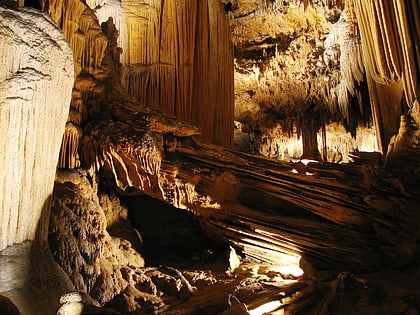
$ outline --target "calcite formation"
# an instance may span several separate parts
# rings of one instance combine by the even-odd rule
[[[231,147],[233,138],[233,54],[229,38],[229,28],[221,3],[165,2],[161,5],[152,1],[148,3],[125,2],[119,3],[110,2],[98,7],[94,13],[84,2],[73,0],[66,5],[61,2],[46,2],[41,4],[43,8],[63,30],[74,52],[75,71],[76,75],[70,112],[60,159],[60,167],[80,167],[79,148],[85,122],[104,112],[103,108],[109,103],[106,90],[118,90],[118,96],[126,89],[139,101],[131,104],[140,110],[144,106],[161,109],[168,115],[173,115],[200,128],[203,139],[219,144]],[[187,24],[177,23],[172,26],[173,21],[189,18]],[[109,42],[112,47],[106,56],[107,37],[112,38]],[[130,55],[132,59],[126,61],[127,51],[131,51]],[[122,67],[114,67],[121,61]],[[178,24],[179,29],[174,28]]]
[[[359,151],[362,146],[358,136],[369,137],[377,141],[368,150],[386,153],[390,139],[398,130],[398,117],[414,105],[414,101],[418,96],[418,64],[415,60],[418,39],[411,30],[410,26],[418,25],[418,3],[385,3],[365,4],[361,1],[275,1],[269,2],[251,1],[226,1],[232,21],[233,30],[232,39],[235,46],[235,92],[236,96],[235,119],[242,124],[242,132],[248,133],[254,149],[268,156],[288,159],[301,153],[306,138],[315,132],[320,140],[317,145],[312,139],[305,146],[320,151],[324,160],[328,161],[329,152],[338,151],[342,154],[352,146],[352,141],[345,141],[340,147],[331,142],[328,130],[330,121],[342,124],[357,141]],[[302,145],[294,151],[296,140],[286,134],[303,136]],[[308,120],[314,124],[313,131],[307,130]]]
[[[1,228],[0,239],[0,248],[29,239],[34,239],[42,212],[48,212],[55,174],[60,145],[68,112],[73,82],[73,54],[63,34],[48,16],[30,9],[10,10],[0,6],[0,58],[1,62],[0,77],[0,123],[2,130],[0,138],[0,201],[1,208],[0,223]]]
[[[371,104],[384,152],[386,152],[390,138],[398,132],[398,121],[392,118],[404,114],[407,109],[414,109],[416,99],[418,103],[420,90],[419,81],[420,67],[418,61],[418,52],[419,38],[414,33],[413,28],[419,26],[419,4],[415,2],[404,2],[367,4],[363,4],[359,1],[354,1],[354,12],[360,26],[360,35],[363,45],[363,60],[368,70],[367,76],[371,99]],[[379,18],[373,20],[368,17],[373,14]],[[401,106],[402,102],[406,106]]]
[[[390,11],[385,20],[373,25],[389,35],[389,20],[396,20],[402,40],[378,47],[379,31],[367,36],[357,32],[369,23],[363,17],[364,2],[343,1],[223,1],[224,8],[233,21],[238,72],[252,68],[238,98],[260,100],[257,107],[249,102],[246,107],[256,119],[262,114],[271,114],[272,127],[282,120],[282,132],[298,130],[304,136],[302,153],[318,157],[316,130],[338,114],[351,130],[357,121],[354,110],[362,111],[359,101],[377,97],[373,110],[390,120],[399,118],[398,110],[385,114],[390,100],[400,105],[400,94],[404,89],[410,112],[401,118],[400,133],[393,138],[391,154],[354,152],[349,154],[352,164],[282,162],[230,150],[199,140],[200,129],[146,106],[154,100],[169,105],[161,96],[182,101],[194,99],[205,107],[179,107],[172,113],[179,116],[205,108],[198,118],[206,120],[203,132],[208,127],[214,129],[213,143],[230,129],[216,124],[215,109],[232,86],[230,72],[226,70],[231,57],[220,58],[220,52],[229,46],[222,3],[206,1],[118,2],[101,1],[42,1],[41,6],[62,29],[74,53],[75,82],[66,87],[72,97],[59,161],[50,222],[47,212],[39,229],[41,241],[46,241],[49,222],[49,247],[43,246],[44,253],[51,253],[70,278],[74,288],[98,306],[108,306],[124,313],[169,313],[165,305],[170,304],[191,313],[208,309],[210,313],[248,313],[247,306],[255,308],[268,301],[278,303],[269,310],[338,315],[341,305],[353,310],[366,302],[377,303],[373,297],[382,292],[349,272],[387,272],[418,264],[418,173],[419,163],[400,165],[400,161],[415,161],[418,156],[418,79],[414,72],[419,63],[406,49],[419,46],[414,31],[419,10],[401,13],[419,7],[413,2],[389,4]],[[266,284],[254,266],[249,269],[259,280],[234,281],[209,288],[214,282],[210,276],[201,282],[213,293],[200,297],[200,273],[184,273],[171,267],[144,267],[144,259],[128,240],[110,234],[111,226],[126,223],[125,211],[116,197],[118,192],[135,190],[188,211],[199,217],[208,234],[231,247],[231,254],[238,252],[248,261],[280,266],[285,269],[302,267],[310,281],[281,272],[265,274]],[[34,160],[24,156],[20,165],[30,162],[34,170],[45,171],[38,163],[55,150],[48,147],[32,151],[22,147],[10,147],[1,155],[3,163],[12,160],[12,152],[35,152]],[[1,235],[7,244],[16,226],[26,230],[26,222],[12,223],[29,215],[19,209],[8,210],[5,206]],[[418,299],[415,293],[396,302],[405,301],[387,313],[409,313]],[[133,99],[121,82],[131,82],[132,90],[146,95],[144,105]],[[19,21],[29,12],[1,10],[5,20]],[[370,12],[380,12],[384,0],[365,6]],[[113,178],[118,189],[103,191],[104,181]],[[402,67],[386,68],[401,51]],[[400,70],[406,81],[384,85],[383,80],[394,80]],[[355,307],[343,297],[354,292],[359,305]],[[377,119],[378,130],[390,132],[391,126]],[[202,87],[218,88],[227,81],[226,89],[219,93]],[[15,177],[6,180],[17,187],[24,187]],[[232,262],[230,273],[245,271]],[[241,37],[247,28],[259,36]],[[382,62],[380,71],[373,71],[371,63]],[[270,22],[268,28],[258,30],[261,21]],[[134,77],[123,79],[131,65]],[[242,127],[250,121],[242,111]],[[1,111],[2,124],[11,114]],[[71,66],[71,54],[66,54],[63,60]],[[281,84],[282,91],[273,87],[272,82]],[[35,85],[34,92],[49,87]],[[325,278],[324,269],[335,270]],[[45,174],[33,173],[46,182]],[[97,17],[110,11],[105,14],[101,26]],[[397,177],[403,167],[406,177]],[[220,45],[215,54],[210,51],[216,45]],[[47,159],[49,168],[57,162]],[[80,300],[76,294],[75,306],[79,307]],[[120,36],[124,48],[117,47]],[[375,305],[378,314],[386,312]],[[341,162],[338,152],[333,161]],[[284,280],[289,277],[292,281],[286,286]],[[39,52],[37,61],[46,57]],[[62,64],[55,70],[62,74]],[[346,63],[345,56],[355,58]],[[147,79],[136,80],[145,73]],[[28,72],[24,67],[17,75]],[[368,81],[363,88],[362,77]],[[148,77],[154,70],[158,75]],[[5,133],[9,139],[10,126]],[[3,43],[9,44],[9,35]]]
[[[197,126],[201,130],[203,140],[231,148],[233,139],[233,52],[230,40],[230,29],[221,1],[172,0],[168,1],[154,0],[140,1],[110,1],[89,3],[101,23],[112,18],[119,33],[118,45],[121,49],[122,76],[120,80],[131,96],[141,103],[153,108],[159,108],[169,115],[174,115],[180,119]]]
[[[230,7],[233,31],[232,37],[235,47],[235,120],[242,124],[241,131],[248,134],[254,150],[268,156],[286,160],[302,156],[329,161],[328,157],[334,152],[344,153],[353,147],[354,143],[350,138],[357,136],[356,128],[364,137],[370,134],[375,140],[375,134],[366,130],[361,122],[369,118],[369,109],[364,109],[361,100],[365,72],[362,60],[360,40],[347,17],[347,11],[342,2],[326,2],[318,1],[309,7],[299,1],[276,1],[271,4],[255,1],[239,1]],[[348,132],[347,139],[337,146],[329,135],[329,131],[336,128],[329,123],[334,121],[345,126]],[[361,142],[358,138],[355,145],[361,147]],[[374,145],[368,149],[373,150],[378,146]]]
[[[115,309],[124,314],[136,311],[145,314],[158,311],[164,307],[167,302],[176,299],[187,299],[196,293],[197,289],[194,285],[207,284],[214,280],[210,277],[202,279],[199,272],[182,273],[174,268],[168,267],[145,267],[144,259],[139,252],[133,249],[131,242],[120,237],[110,235],[108,231],[112,225],[123,225],[125,237],[133,231],[128,222],[118,198],[114,196],[111,200],[108,196],[109,192],[103,190],[105,186],[99,184],[96,177],[91,178],[87,172],[81,170],[75,171],[62,170],[57,173],[52,206],[49,233],[49,243],[53,256],[69,276],[75,286],[76,291],[87,298],[90,309],[94,306],[107,306]],[[74,301],[74,307],[82,307],[80,294],[78,300]],[[63,295],[62,300],[67,297]]]

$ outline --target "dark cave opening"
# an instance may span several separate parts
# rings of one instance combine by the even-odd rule
[[[28,7],[31,7],[36,9],[41,10],[41,7],[40,0],[25,0],[24,5]]]
[[[146,266],[151,266],[168,265],[179,268],[196,267],[225,261],[227,246],[218,243],[207,235],[200,223],[200,218],[185,210],[178,209],[161,201],[145,196],[121,197],[121,203],[125,205],[128,209],[128,219],[141,236],[142,242],[141,254],[145,259]]]

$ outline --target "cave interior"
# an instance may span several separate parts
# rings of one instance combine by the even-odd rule
[[[0,314],[45,315],[115,314],[334,315],[359,314],[373,315],[420,314],[420,2],[416,0],[142,0],[0,0],[0,310]]]

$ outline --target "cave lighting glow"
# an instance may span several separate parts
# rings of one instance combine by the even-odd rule
[[[271,278],[271,281],[284,284],[289,283],[295,283],[297,278],[303,276],[304,272],[300,267],[301,254],[299,256],[299,250],[290,242],[286,239],[279,241],[276,235],[264,230],[256,229],[255,230],[265,242],[247,237],[242,238],[245,252],[251,253],[256,258],[264,258],[263,260],[270,262],[269,265],[255,265],[253,277],[257,278],[269,273],[277,273],[278,275]],[[249,314],[254,315],[262,315],[266,314],[275,315],[283,315],[284,311],[282,301],[277,298],[273,297],[273,300],[252,308],[247,304]],[[270,242],[270,238],[275,238],[279,242],[276,244]],[[241,234],[246,234],[243,230]]]
[[[299,266],[293,265],[283,265],[281,266],[274,266],[269,268],[270,271],[273,271],[279,273],[283,275],[291,275],[296,278],[303,276],[304,272]]]
[[[277,239],[278,244],[274,244],[272,240],[277,238],[276,235],[261,229],[254,229],[260,236],[261,241],[250,237],[251,235],[243,231],[236,230],[236,233],[245,234],[241,241],[245,252],[252,253],[257,258],[263,258],[262,260],[268,261],[272,264],[268,269],[272,271],[280,273],[282,275],[290,275],[296,278],[303,275],[303,271],[300,267],[301,254],[299,256],[299,250],[290,242],[285,239],[281,241]]]
[[[275,314],[283,314],[283,310],[278,310],[282,305],[282,304],[279,300],[275,300],[264,304],[254,309],[250,310],[249,309],[249,314],[252,315]]]
[[[303,159],[299,161],[305,165],[308,165],[310,163],[317,163],[320,161],[308,159]]]

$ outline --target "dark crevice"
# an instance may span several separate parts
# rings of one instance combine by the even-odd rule
[[[39,0],[25,0],[24,5],[28,7],[31,7],[36,9],[41,10],[41,5]]]
[[[121,201],[128,207],[128,219],[141,235],[143,243],[143,255],[146,261],[146,265],[152,266],[163,265],[170,265],[179,268],[186,267],[199,266],[220,259],[222,254],[224,258],[226,248],[221,248],[208,238],[203,230],[198,217],[191,213],[185,210],[178,209],[161,201],[145,196],[137,196],[135,197],[121,197]]]

